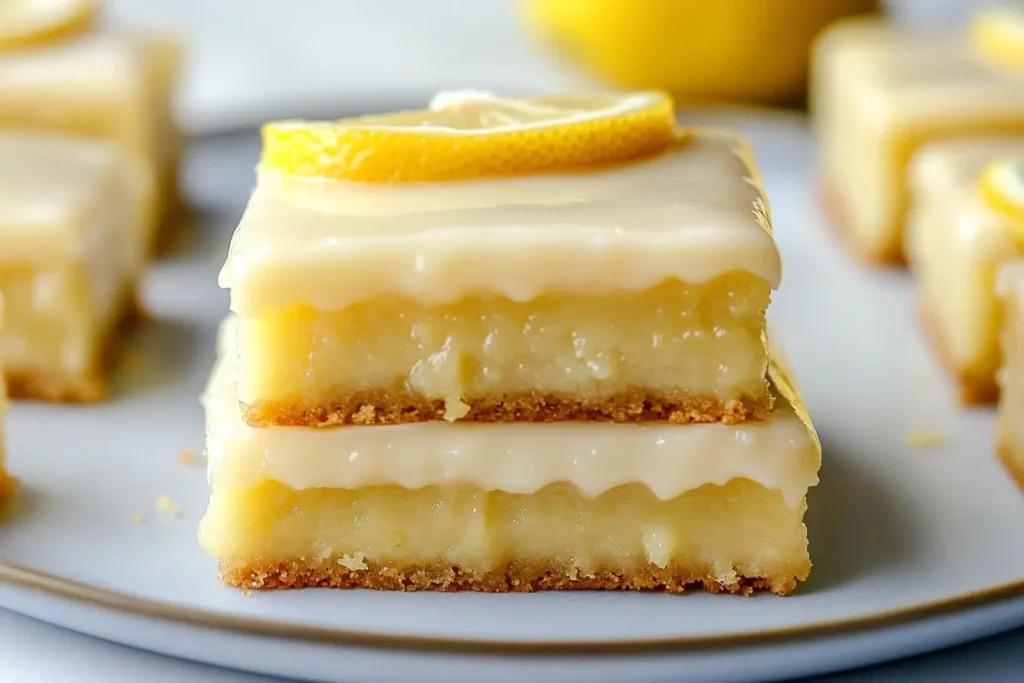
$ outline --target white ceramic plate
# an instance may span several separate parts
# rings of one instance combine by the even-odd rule
[[[828,671],[925,651],[1024,624],[1024,498],[994,461],[990,410],[960,410],[916,328],[911,283],[904,273],[859,269],[840,251],[816,206],[812,146],[803,120],[793,115],[720,115],[751,133],[767,178],[786,272],[770,316],[797,372],[825,447],[822,483],[812,493],[808,518],[814,567],[812,579],[791,598],[580,593],[503,595],[304,591],[246,595],[217,583],[215,563],[197,548],[194,531],[207,497],[204,469],[177,461],[181,449],[202,450],[203,422],[197,399],[213,359],[215,326],[226,310],[227,298],[214,282],[228,239],[248,192],[256,149],[255,135],[199,141],[186,178],[202,219],[190,244],[153,269],[144,297],[154,317],[137,332],[115,402],[93,407],[16,406],[9,416],[10,464],[25,484],[17,513],[0,532],[0,590],[0,605],[70,628],[154,651],[260,672],[321,680],[423,680],[752,681]],[[945,447],[927,450],[908,448],[905,434],[912,428],[937,429],[949,437]],[[180,518],[165,518],[154,507],[164,494],[181,508]]]

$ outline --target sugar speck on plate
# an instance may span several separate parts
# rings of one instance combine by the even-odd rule
[[[909,446],[913,448],[936,448],[945,445],[947,441],[946,435],[939,431],[919,428],[912,428],[907,431],[906,439]]]
[[[182,465],[192,466],[198,463],[199,458],[195,450],[188,449],[183,449],[178,454],[178,460]]]
[[[158,510],[164,515],[172,517],[176,517],[180,516],[180,509],[166,494],[158,497],[156,504]]]

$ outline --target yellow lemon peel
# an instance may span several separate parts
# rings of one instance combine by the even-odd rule
[[[969,31],[970,39],[977,50],[987,58],[995,62],[1011,68],[1024,69],[1024,9],[1008,7],[991,7],[978,12],[970,22]]]
[[[979,191],[988,206],[1007,219],[1017,241],[1024,244],[1024,159],[994,161],[986,166],[979,179]]]
[[[621,163],[662,151],[680,137],[674,126],[674,110],[671,98],[661,92],[537,97],[517,100],[497,97],[488,93],[467,91],[439,94],[428,109],[323,122],[285,121],[267,123],[263,128],[262,166],[290,175],[376,183],[425,182],[527,174]]]

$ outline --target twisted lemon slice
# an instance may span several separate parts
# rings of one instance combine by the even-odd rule
[[[91,27],[97,15],[97,4],[95,0],[0,0],[0,49],[22,48],[64,39],[85,31]]]
[[[1002,7],[994,7],[980,11],[970,23],[970,37],[978,50],[987,57],[999,63],[1010,67],[1024,69],[1024,8]]]
[[[263,129],[263,165],[293,175],[379,183],[459,180],[492,176],[524,174],[624,162],[665,149],[675,140],[673,103],[667,95],[657,92],[571,96],[551,96],[514,100],[472,91],[438,94],[428,110],[368,116],[328,122],[283,121],[266,124]]]
[[[1024,159],[996,161],[988,165],[980,176],[979,185],[982,196],[992,208],[1007,218],[1016,238],[1024,243]]]

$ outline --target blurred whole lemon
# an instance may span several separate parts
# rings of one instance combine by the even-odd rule
[[[681,98],[769,103],[793,99],[804,92],[808,73],[811,43],[816,34],[829,23],[844,16],[878,10],[879,0],[520,0],[523,18],[529,30],[574,61],[621,88],[666,90]]]

